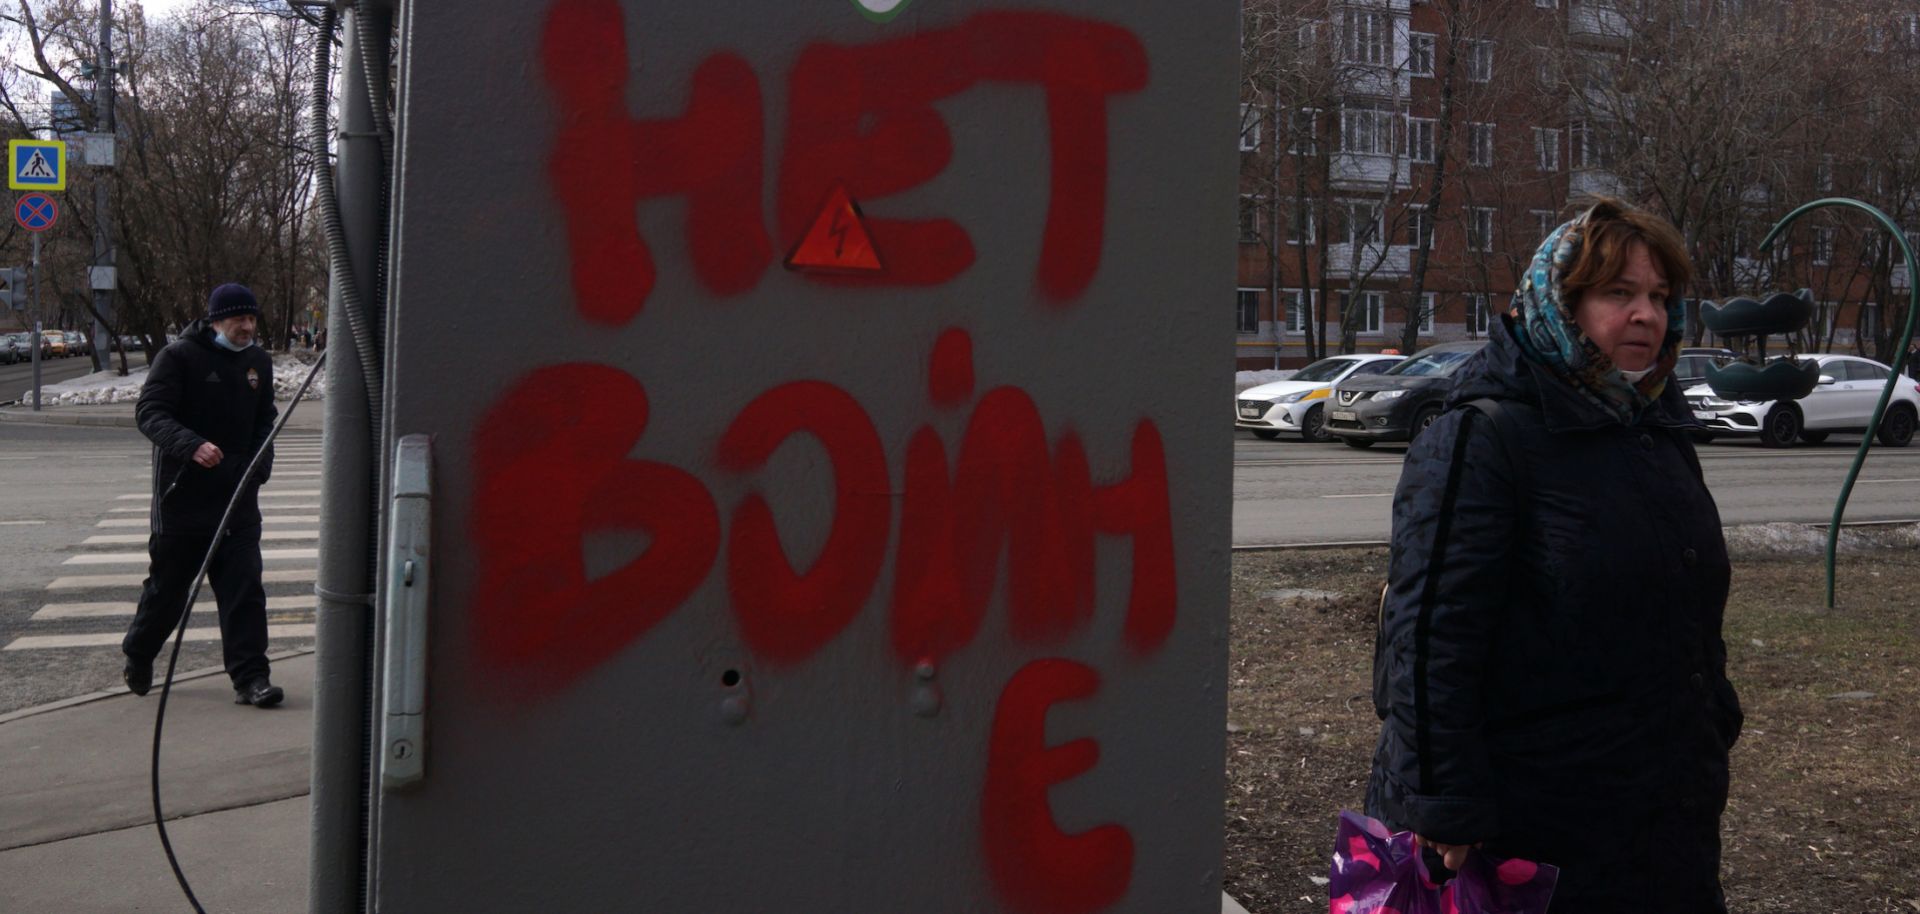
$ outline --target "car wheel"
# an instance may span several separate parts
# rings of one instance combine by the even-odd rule
[[[1883,417],[1878,432],[1878,440],[1882,445],[1890,447],[1906,447],[1913,439],[1916,429],[1916,413],[1911,407],[1901,404],[1890,409]]]
[[[1797,410],[1791,406],[1779,405],[1772,409],[1763,421],[1759,438],[1764,447],[1783,448],[1790,447],[1797,438],[1801,429],[1801,419]]]
[[[1278,438],[1280,433],[1276,430],[1264,429],[1255,429],[1251,432],[1258,438],[1264,440],[1273,440]]]
[[[1341,437],[1342,442],[1348,446],[1359,449],[1365,449],[1371,447],[1374,442],[1372,439],[1349,437]]]
[[[1817,445],[1824,442],[1828,437],[1830,433],[1823,431],[1807,431],[1803,430],[1799,435],[1799,440],[1805,443]]]
[[[1333,437],[1327,430],[1324,407],[1314,406],[1308,410],[1302,420],[1302,436],[1304,440],[1317,443],[1329,443]]]
[[[1430,405],[1420,408],[1414,415],[1409,432],[1409,441],[1415,441],[1436,421],[1441,414],[1441,409],[1437,406]]]

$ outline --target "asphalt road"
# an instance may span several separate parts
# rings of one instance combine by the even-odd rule
[[[146,569],[147,497],[150,490],[150,448],[135,429],[62,426],[10,421],[0,424],[0,713],[119,685],[121,661],[117,640],[128,624]],[[263,548],[272,652],[310,646],[319,507],[318,435],[289,430],[278,445],[273,480],[262,490]],[[212,591],[204,588],[188,626],[191,637],[182,647],[180,671],[220,666],[218,639],[207,638],[216,622]]]
[[[1338,443],[1315,445],[1294,439],[1258,440],[1249,432],[1235,431],[1233,545],[1381,541],[1389,537],[1391,497],[1404,459],[1405,445],[1379,445],[1360,451]],[[1722,440],[1699,446],[1703,469],[1725,524],[1828,521],[1860,439],[1836,434],[1823,443],[1780,450],[1763,448],[1756,442]],[[1873,447],[1849,503],[1846,521],[1920,519],[1920,443],[1904,449]]]
[[[83,355],[65,358],[51,357],[42,359],[42,384],[49,385],[81,376],[92,372],[92,359]],[[30,390],[32,385],[32,365],[29,360],[10,365],[0,365],[0,403],[9,402],[21,397],[22,392]],[[136,369],[146,364],[144,352],[132,352],[128,354],[129,369]],[[119,359],[115,354],[113,364],[117,367]]]

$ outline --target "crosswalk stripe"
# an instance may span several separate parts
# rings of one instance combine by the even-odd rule
[[[257,494],[262,498],[287,497],[318,497],[322,492],[316,488],[308,490],[270,491],[262,491]],[[116,500],[150,500],[150,493],[116,495]]]
[[[127,545],[145,543],[149,538],[148,534],[100,534],[85,538],[80,545]],[[266,530],[259,535],[262,541],[279,541],[317,539],[319,532],[316,528],[309,530]]]
[[[139,587],[145,579],[145,574],[79,575],[57,577],[46,586],[46,590],[70,590],[115,587]],[[318,569],[312,568],[290,569],[267,570],[262,573],[262,583],[295,583],[316,581]]]
[[[144,552],[122,552],[120,553],[101,553],[77,555],[68,558],[61,565],[141,564],[149,562],[149,555]],[[297,549],[261,549],[261,559],[268,561],[303,559],[313,559],[318,557],[318,548],[301,548]]]
[[[121,645],[124,633],[111,632],[87,634],[27,636],[17,638],[1,650],[24,650],[111,646]],[[312,639],[315,635],[315,625],[311,623],[269,625],[269,639],[274,640],[297,639]],[[220,633],[217,626],[188,628],[185,633],[185,641],[199,642],[220,640]]]
[[[275,477],[318,477],[324,474],[324,470],[285,470],[277,469],[273,472]]]
[[[263,514],[271,515],[275,511],[310,510],[317,510],[321,508],[320,503],[268,503],[261,506]],[[150,507],[117,507],[109,509],[109,513],[120,514],[150,514]]]
[[[138,603],[102,602],[85,603],[53,603],[44,605],[30,617],[31,621],[63,619],[132,616],[136,610]],[[311,595],[294,595],[290,596],[268,596],[265,601],[265,608],[269,611],[315,610],[317,606],[316,598]]]
[[[319,523],[320,515],[276,515],[263,513],[263,524],[270,524]],[[151,520],[144,518],[108,518],[97,522],[96,527],[109,528],[148,527]]]

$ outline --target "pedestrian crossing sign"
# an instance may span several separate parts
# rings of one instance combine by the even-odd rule
[[[11,164],[9,188],[17,190],[62,191],[66,188],[66,142],[54,140],[15,139],[9,141],[9,160]]]

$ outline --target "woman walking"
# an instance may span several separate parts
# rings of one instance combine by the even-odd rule
[[[1559,865],[1563,873],[1550,912],[1725,912],[1719,880],[1720,820],[1728,792],[1728,753],[1742,722],[1720,631],[1730,572],[1717,513],[1686,431],[1694,425],[1669,377],[1681,339],[1680,293],[1692,276],[1683,241],[1670,224],[1616,201],[1604,200],[1544,239],[1491,343],[1458,371],[1445,413],[1411,446],[1394,501],[1392,557],[1375,661],[1375,704],[1384,722],[1367,790],[1367,811],[1397,829],[1410,829],[1452,868],[1472,849]]]

